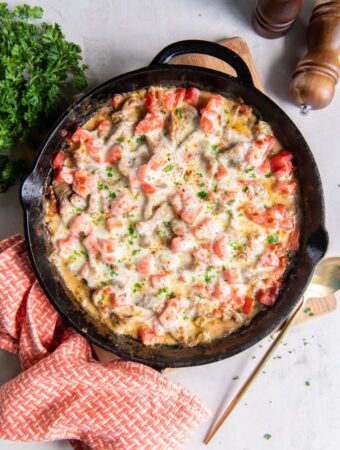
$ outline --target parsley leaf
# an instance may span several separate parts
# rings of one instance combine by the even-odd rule
[[[201,191],[196,194],[197,196],[198,197],[202,199],[206,198],[208,194],[204,191]]]
[[[0,152],[2,156],[0,160],[0,191],[4,191],[12,184],[23,175],[23,164],[14,161],[14,149],[19,141],[27,141],[33,127],[46,123],[51,116],[60,100],[63,89],[68,85],[72,85],[75,89],[83,89],[87,84],[85,73],[87,66],[81,64],[81,50],[79,46],[66,40],[59,24],[37,23],[35,19],[41,19],[43,12],[42,8],[25,5],[19,6],[10,11],[6,3],[0,2],[0,9]]]
[[[267,242],[271,244],[274,244],[278,242],[279,240],[279,239],[278,235],[272,234],[274,235],[269,235],[267,238]]]
[[[167,165],[163,170],[165,172],[169,172],[173,170],[174,166],[170,164],[171,165]]]

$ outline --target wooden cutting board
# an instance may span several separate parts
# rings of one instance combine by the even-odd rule
[[[220,44],[232,50],[240,56],[247,64],[252,76],[254,84],[259,90],[264,91],[263,86],[255,66],[253,59],[246,41],[239,37],[220,40]],[[180,56],[174,59],[170,64],[182,64],[198,66],[214,69],[235,76],[235,71],[226,63],[214,57],[197,54],[189,54]],[[295,324],[314,318],[318,316],[335,310],[337,306],[337,298],[333,295],[320,299],[310,299],[306,302],[306,306],[296,319]],[[119,357],[107,352],[96,346],[92,346],[98,358],[101,362],[108,362]]]

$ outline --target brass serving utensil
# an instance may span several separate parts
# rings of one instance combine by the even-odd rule
[[[261,372],[286,335],[293,324],[302,320],[302,312],[305,306],[312,306],[308,315],[313,315],[312,310],[319,307],[318,315],[330,311],[336,308],[337,299],[335,295],[330,295],[340,289],[340,257],[332,257],[324,260],[319,264],[305,295],[300,302],[292,315],[287,320],[281,329],[278,335],[259,362],[253,370],[241,388],[229,404],[222,415],[210,428],[204,439],[203,443],[208,444],[218,430],[248,390],[256,378]],[[305,301],[306,297],[309,300]]]

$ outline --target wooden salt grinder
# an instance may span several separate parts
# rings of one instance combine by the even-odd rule
[[[296,104],[300,106],[303,113],[307,113],[311,109],[318,109],[323,108],[331,102],[335,92],[335,87],[339,78],[340,72],[340,0],[322,1],[318,0],[315,4],[310,20],[308,28],[308,52],[297,64],[289,90],[289,94]]]
[[[252,20],[255,31],[263,37],[272,39],[280,37],[287,33],[290,28],[299,14],[303,5],[304,0],[257,0],[255,8],[253,12]]]

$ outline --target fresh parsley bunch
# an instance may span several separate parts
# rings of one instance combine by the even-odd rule
[[[81,64],[81,50],[79,46],[66,40],[58,24],[37,23],[36,19],[41,19],[43,12],[42,7],[31,7],[27,5],[17,6],[13,11],[9,11],[7,3],[0,2],[0,174],[0,193],[5,190],[15,181],[22,176],[23,170],[18,162],[13,162],[13,149],[18,141],[23,141],[27,136],[30,129],[36,126],[52,113],[61,97],[62,89],[67,85],[71,85],[77,89],[83,89],[87,84],[85,71],[88,66]]]

